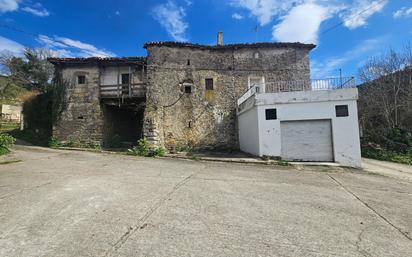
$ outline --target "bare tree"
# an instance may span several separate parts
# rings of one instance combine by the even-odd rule
[[[397,52],[392,49],[382,56],[371,58],[359,71],[360,78],[363,82],[362,86],[359,88],[360,92],[359,106],[360,118],[365,134],[372,134],[382,136],[386,135],[395,129],[404,129],[412,131],[411,105],[412,97],[412,84],[411,77],[412,49],[410,45],[407,45],[402,52]]]

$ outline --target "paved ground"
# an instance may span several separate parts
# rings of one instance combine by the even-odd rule
[[[364,158],[363,161],[363,168],[367,171],[387,176],[395,178],[403,179],[408,180],[412,182],[412,166],[395,163]]]
[[[21,162],[0,165],[0,256],[201,256],[401,256],[412,256],[412,181],[382,176],[359,171],[346,171],[335,168],[295,168],[162,159],[149,159],[115,155],[53,150],[41,148],[19,147],[12,157],[21,159]]]

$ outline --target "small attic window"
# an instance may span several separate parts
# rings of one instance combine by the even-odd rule
[[[84,75],[80,75],[78,76],[77,77],[77,83],[80,85],[86,84],[86,76]]]
[[[336,113],[336,117],[348,117],[349,115],[348,105],[336,105],[335,108]]]
[[[214,88],[213,78],[208,78],[206,79],[205,80],[205,86],[206,90],[213,90]]]
[[[184,85],[184,91],[187,95],[188,94],[192,93],[192,86],[188,84]]]

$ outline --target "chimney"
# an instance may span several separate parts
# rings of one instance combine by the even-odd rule
[[[222,46],[223,44],[223,32],[218,32],[217,39],[217,44],[218,46]]]

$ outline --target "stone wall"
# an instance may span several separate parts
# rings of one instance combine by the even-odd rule
[[[234,48],[216,49],[149,45],[147,62],[148,66],[147,102],[145,114],[145,136],[155,145],[165,146],[169,148],[180,146],[231,148],[238,148],[238,142],[236,118],[236,101],[248,88],[248,82],[249,76],[264,76],[266,81],[310,80],[309,49],[288,47]],[[208,91],[205,87],[205,79],[213,79],[215,89]],[[185,93],[185,87],[188,83],[193,85],[191,93]]]
[[[67,108],[63,113],[59,120],[53,127],[53,136],[61,141],[76,141],[101,144],[103,136],[103,119],[102,110],[99,99],[99,69],[97,65],[95,66],[86,66],[66,67],[61,69],[61,72],[63,79],[70,82],[71,86],[68,93],[68,104]],[[79,85],[77,82],[77,76],[84,75],[86,76],[86,83]]]

